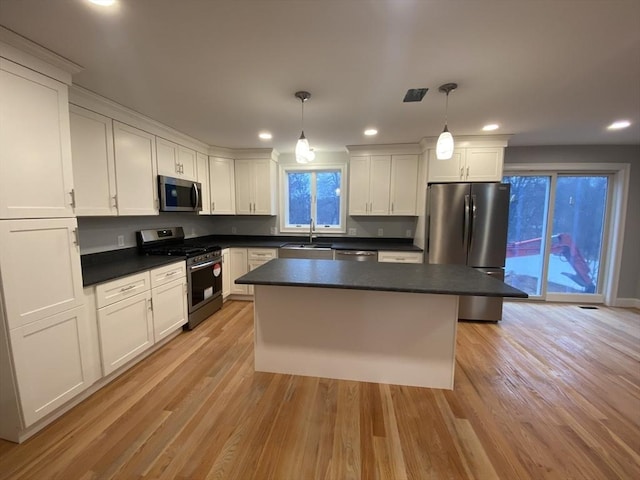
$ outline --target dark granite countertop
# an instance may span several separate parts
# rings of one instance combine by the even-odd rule
[[[151,256],[139,254],[137,248],[122,249],[92,254],[86,254],[81,256],[81,261],[83,281],[83,286],[86,287],[132,274],[180,261],[184,261],[185,257],[155,255]]]
[[[370,250],[423,252],[420,248],[414,245],[412,239],[392,238],[361,238],[339,237],[315,237],[314,243],[331,244],[333,249],[348,250]],[[186,240],[191,243],[217,245],[223,248],[279,248],[288,243],[297,243],[308,242],[308,237],[298,236],[244,236],[225,235],[221,236],[214,236],[198,237]]]
[[[353,262],[328,260],[274,259],[239,278],[235,283],[242,284],[290,286],[389,291],[436,294],[526,298],[527,294],[504,283],[469,267],[457,265],[408,264],[365,262]]]

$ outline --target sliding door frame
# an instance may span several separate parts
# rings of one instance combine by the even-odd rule
[[[529,175],[552,176],[552,182],[548,201],[551,212],[548,216],[547,221],[545,244],[545,253],[543,269],[544,281],[539,298],[554,301],[586,303],[603,303],[610,306],[615,305],[617,297],[627,207],[629,175],[630,165],[615,163],[525,163],[521,164],[505,164],[503,176],[518,175]],[[605,219],[602,247],[604,253],[601,258],[604,268],[599,268],[598,284],[603,286],[598,294],[547,294],[546,288],[549,256],[550,241],[555,202],[555,187],[558,175],[608,175],[610,179],[607,197],[608,207],[608,214]]]

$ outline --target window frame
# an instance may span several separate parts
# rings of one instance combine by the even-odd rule
[[[282,200],[280,203],[280,218],[279,227],[281,233],[309,233],[310,224],[308,223],[297,226],[287,224],[287,214],[289,205],[288,178],[288,173],[310,173],[315,174],[325,172],[340,172],[340,202],[339,225],[330,227],[319,226],[316,222],[313,230],[315,233],[328,234],[342,234],[346,233],[346,195],[345,185],[347,185],[347,170],[345,165],[338,164],[304,165],[292,164],[290,165],[280,165],[280,197]],[[311,206],[313,213],[309,212],[315,223],[316,221],[317,212],[316,181],[316,175],[313,175],[311,190]]]

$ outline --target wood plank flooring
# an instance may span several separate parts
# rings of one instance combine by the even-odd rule
[[[266,479],[289,480],[324,479],[640,479],[640,314],[638,310],[601,308],[589,311],[567,304],[506,303],[503,323],[459,323],[455,389],[448,391],[253,372],[253,303],[233,301],[192,332],[181,335],[20,446],[0,440],[0,479]]]

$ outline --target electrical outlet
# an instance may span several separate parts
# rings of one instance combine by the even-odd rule
[[[411,238],[412,236],[412,231],[411,229],[407,229],[405,233],[405,234],[407,238]]]
[[[270,231],[271,235],[276,235],[277,233],[277,227],[270,227]]]
[[[357,229],[355,228],[349,228],[348,231],[348,235],[351,236],[356,236],[357,234]]]
[[[377,233],[377,235],[381,237],[382,235],[383,237],[384,233],[383,228],[378,228]]]
[[[118,246],[122,247],[125,246],[124,239],[124,235],[118,235],[117,238],[117,242]]]
[[[231,232],[232,234],[236,234],[237,232],[237,228],[234,226],[231,227]]]

